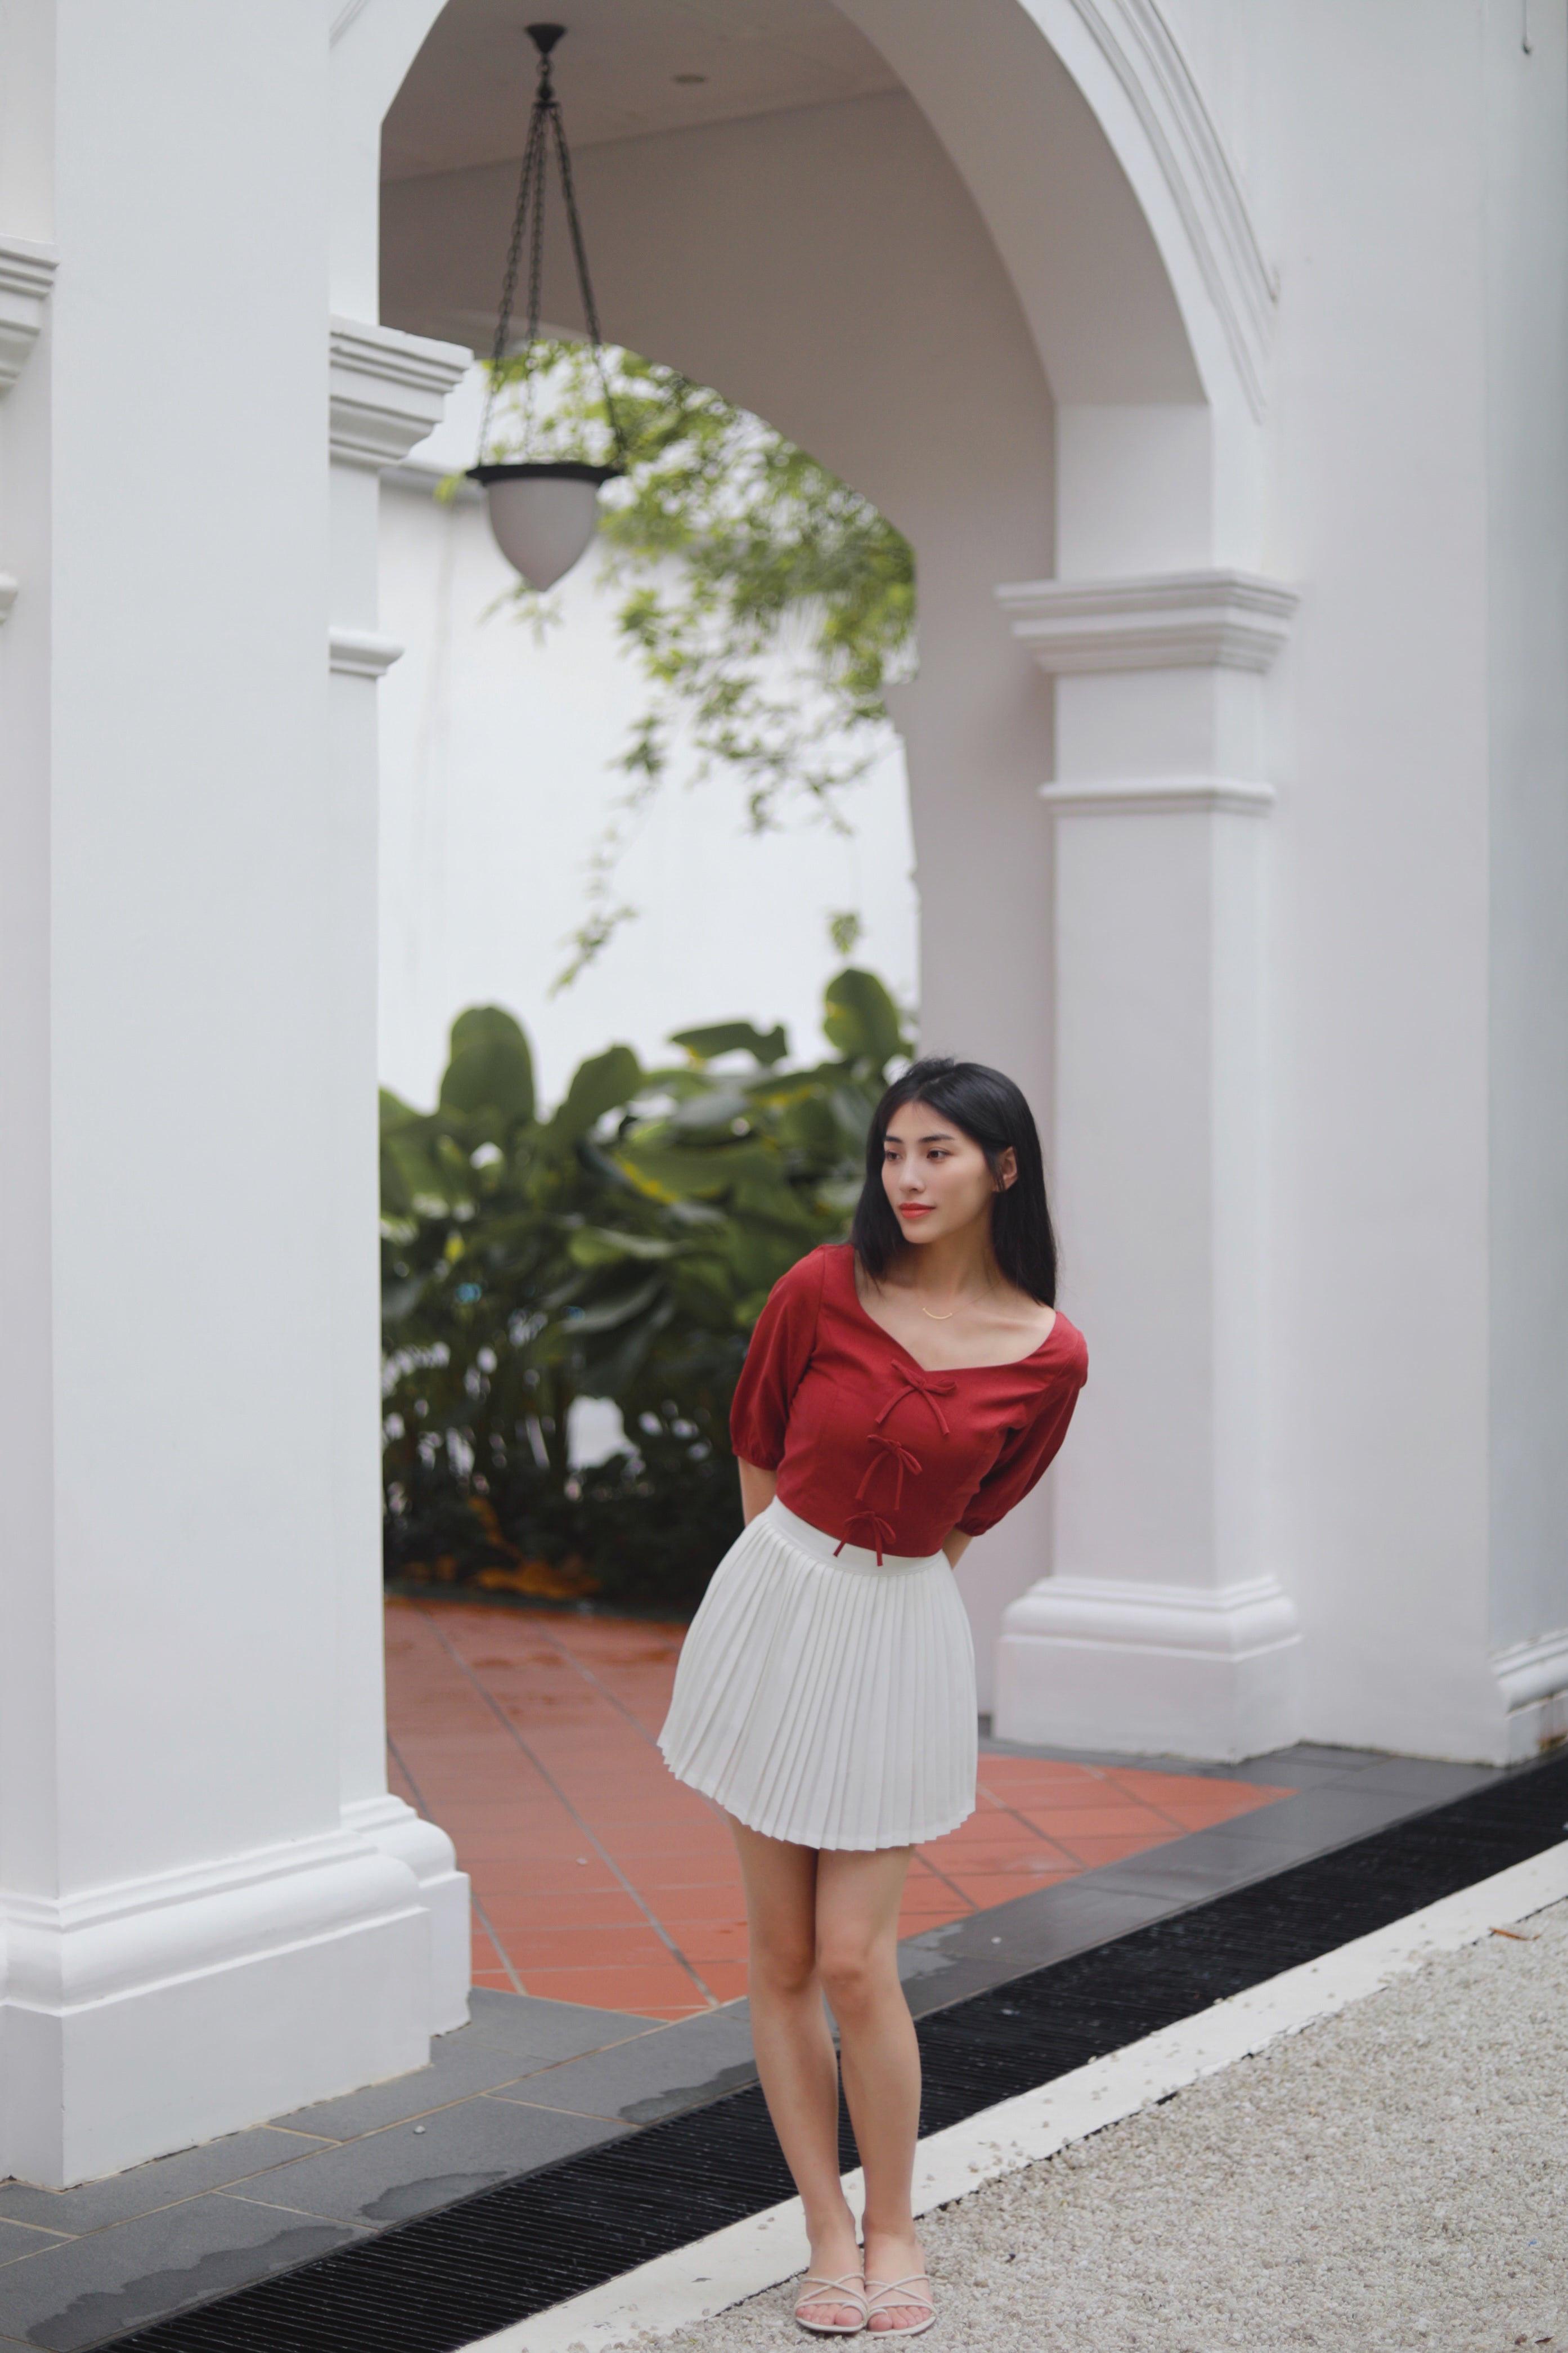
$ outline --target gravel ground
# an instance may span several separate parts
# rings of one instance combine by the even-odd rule
[[[1522,2346],[1568,2346],[1568,1904],[1523,1923],[1519,1938],[1494,1936],[1047,2160],[982,2189],[926,2219],[922,2229],[942,2317],[925,2342],[961,2353],[1272,2353],[1274,2348],[1483,2353]],[[787,2320],[791,2292],[776,2289],[661,2342],[684,2353],[734,2353],[805,2341]]]

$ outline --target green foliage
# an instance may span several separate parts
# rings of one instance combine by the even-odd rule
[[[912,665],[915,612],[914,562],[908,542],[868,501],[762,421],[670,369],[614,347],[603,353],[627,462],[626,479],[605,489],[600,536],[608,580],[620,591],[619,632],[639,657],[650,694],[620,761],[629,786],[590,863],[589,907],[559,987],[589,963],[634,910],[616,902],[616,871],[631,828],[665,777],[678,734],[689,745],[699,777],[719,764],[744,776],[752,827],[768,829],[797,801],[842,828],[841,797],[887,745],[886,687]],[[541,338],[501,368],[497,455],[584,456],[606,463],[616,453],[602,385],[589,345]],[[524,587],[518,599],[537,617],[542,601]]]
[[[381,1111],[387,1563],[393,1576],[469,1578],[538,1594],[595,1590],[624,1604],[690,1607],[740,1523],[727,1412],[749,1331],[774,1280],[817,1242],[840,1237],[858,1189],[867,1125],[890,1061],[910,1051],[896,1006],[872,974],[849,969],[828,984],[824,1028],[837,1058],[809,1068],[789,1068],[785,1033],[735,1021],[679,1032],[686,1061],[650,1072],[621,1044],[583,1063],[552,1116],[539,1114],[526,1035],[500,1008],[473,1008],[458,1018],[436,1111],[422,1113],[384,1092]],[[616,1399],[637,1451],[574,1477],[567,1455],[567,1415],[578,1395]]]

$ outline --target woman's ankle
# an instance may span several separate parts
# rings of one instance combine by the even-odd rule
[[[862,2233],[864,2242],[868,2248],[889,2247],[900,2250],[920,2252],[920,2241],[914,2220],[910,2219],[892,2224],[865,2221]]]
[[[807,2236],[814,2253],[832,2247],[847,2246],[850,2252],[858,2256],[858,2236],[855,2217],[847,2203],[837,2211],[827,2211],[818,2213],[808,2211],[805,2216]]]

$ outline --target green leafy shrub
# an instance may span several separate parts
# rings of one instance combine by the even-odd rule
[[[910,1051],[896,1005],[875,976],[849,968],[828,984],[823,1029],[836,1059],[792,1069],[784,1033],[735,1021],[677,1033],[684,1061],[647,1072],[624,1044],[585,1060],[548,1117],[536,1105],[531,1051],[521,1025],[499,1008],[470,1008],[455,1022],[437,1109],[422,1113],[384,1092],[381,1106],[384,1385],[384,1461],[387,1574],[399,1581],[463,1583],[558,1600],[591,1594],[621,1607],[689,1610],[741,1523],[727,1414],[750,1330],[774,1280],[815,1245],[841,1237],[858,1193],[867,1125],[892,1060]],[[574,1473],[566,1439],[572,1402],[580,1396],[616,1399],[634,1450]]]

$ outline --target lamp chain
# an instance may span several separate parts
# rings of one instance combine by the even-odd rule
[[[479,459],[484,464],[501,367],[506,356],[525,232],[531,227],[527,346],[531,348],[538,335],[542,297],[544,206],[548,142],[553,137],[581,296],[616,455],[623,467],[627,458],[627,443],[610,388],[603,353],[603,343],[576,204],[571,164],[559,103],[553,89],[549,48],[541,41],[539,77],[519,181],[517,205],[506,264],[479,438]],[[537,30],[559,37],[559,27],[541,27]],[[531,380],[527,416],[531,419]]]

